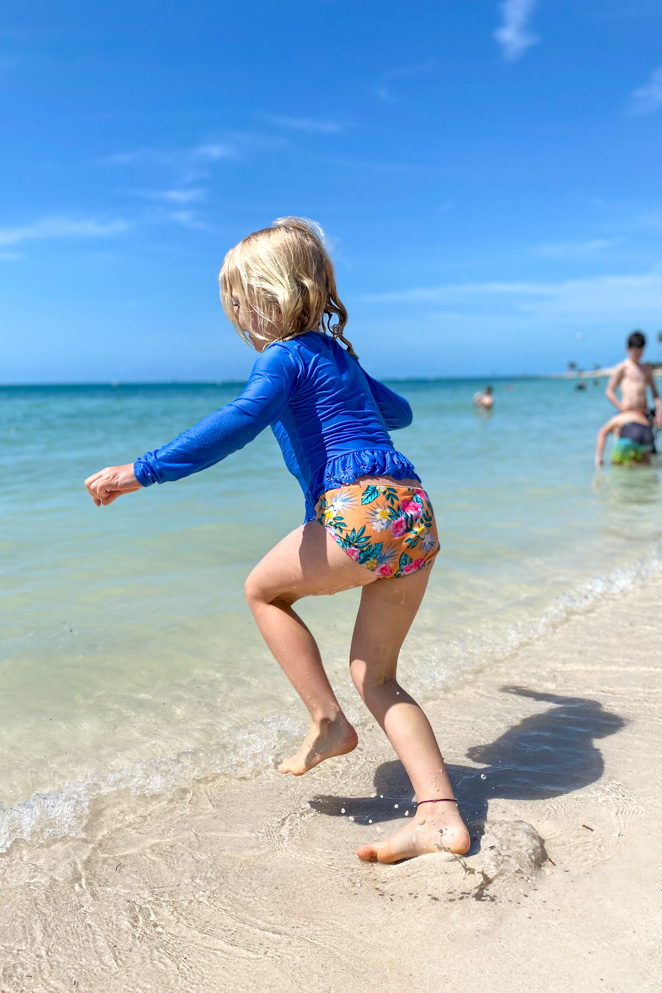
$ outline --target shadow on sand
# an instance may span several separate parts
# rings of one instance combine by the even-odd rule
[[[501,798],[531,800],[543,800],[571,792],[598,780],[604,772],[604,761],[593,740],[615,733],[625,726],[625,721],[617,715],[604,710],[601,704],[590,699],[541,693],[519,686],[504,686],[501,691],[554,705],[541,713],[527,717],[491,743],[474,745],[467,751],[467,758],[478,766],[447,765],[464,820],[472,827],[485,824],[489,799]],[[356,822],[378,824],[415,811],[410,780],[399,760],[381,764],[375,775],[375,796],[359,798],[317,796],[310,801],[311,807],[330,816],[352,816]]]

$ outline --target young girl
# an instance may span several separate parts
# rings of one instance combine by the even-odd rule
[[[394,448],[387,431],[411,424],[411,408],[403,398],[366,374],[344,334],[347,313],[337,294],[333,267],[316,230],[301,218],[284,218],[244,239],[226,255],[220,274],[221,299],[226,314],[244,340],[260,353],[242,395],[164,446],[137,459],[136,463],[103,469],[85,480],[96,506],[107,505],[121,495],[205,469],[247,444],[270,424],[289,469],[298,478],[306,497],[306,522],[280,541],[249,574],[244,591],[261,634],[310,713],[311,727],[298,752],[281,764],[280,772],[301,775],[325,759],[353,751],[358,739],[329,684],[315,639],[292,606],[298,599],[359,587],[363,588],[350,651],[350,675],[364,702],[384,730],[409,775],[418,800],[417,815],[386,841],[361,847],[356,854],[365,861],[391,862],[445,849],[463,855],[471,845],[433,731],[423,711],[395,679],[399,650],[419,608],[439,546],[432,507],[412,464]]]

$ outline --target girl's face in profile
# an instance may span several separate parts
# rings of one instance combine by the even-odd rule
[[[264,340],[258,333],[258,327],[257,316],[254,311],[245,312],[241,305],[233,287],[231,287],[231,302],[235,318],[239,324],[243,332],[246,334],[255,350],[262,352],[270,342],[278,337],[277,328],[274,328],[274,334],[268,340]]]

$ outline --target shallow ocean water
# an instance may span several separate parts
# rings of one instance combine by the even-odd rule
[[[270,431],[207,472],[122,498],[107,508],[95,508],[81,482],[104,465],[126,462],[163,443],[239,393],[240,385],[0,388],[2,487],[0,549],[1,644],[0,672],[0,850],[18,836],[37,841],[81,829],[92,797],[121,789],[154,793],[217,771],[248,777],[267,768],[306,728],[305,712],[259,637],[243,597],[243,580],[262,554],[303,519],[303,497],[295,480],[288,475]],[[471,396],[483,383],[468,381],[402,382],[395,387],[413,404],[414,425],[393,435],[395,444],[415,463],[436,509],[442,547],[423,606],[402,654],[401,681],[423,700],[435,697],[456,680],[479,679],[481,668],[574,613],[628,589],[662,570],[662,507],[659,467],[593,471],[595,431],[611,415],[602,384],[579,394],[571,381],[518,380],[495,384],[496,404],[491,416],[473,410]],[[353,720],[366,716],[347,676],[347,653],[358,593],[303,601],[300,611],[317,635],[333,684]]]

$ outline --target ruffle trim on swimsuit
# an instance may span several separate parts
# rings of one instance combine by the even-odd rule
[[[320,495],[326,491],[353,482],[361,476],[379,476],[388,475],[397,480],[410,479],[420,480],[411,462],[401,453],[393,449],[366,449],[352,452],[329,461],[313,478],[306,499],[306,522],[315,518],[315,508]]]

